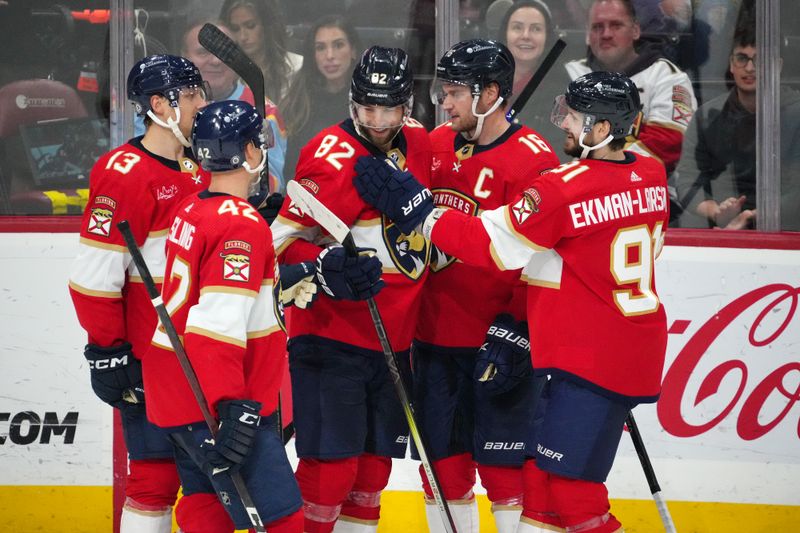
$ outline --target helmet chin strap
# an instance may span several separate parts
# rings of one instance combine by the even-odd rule
[[[505,98],[499,96],[495,103],[485,113],[479,114],[477,111],[477,105],[481,94],[473,95],[471,112],[478,119],[474,134],[470,136],[465,134],[465,138],[470,141],[476,141],[479,137],[481,133],[485,118],[499,108]]]
[[[249,184],[248,197],[252,196],[259,192],[259,187],[261,179],[261,171],[265,168],[267,160],[267,151],[262,145],[261,150],[262,156],[261,161],[256,168],[252,168],[247,161],[243,161],[242,168],[251,175],[256,176],[256,179]]]
[[[585,159],[593,149],[594,150],[601,148],[609,144],[613,140],[613,136],[609,134],[603,141],[598,144],[593,146],[589,146],[584,143],[584,139],[588,132],[584,130],[581,134],[578,141],[579,144],[583,149],[579,159]]]
[[[191,143],[186,139],[180,130],[179,126],[180,116],[180,111],[179,107],[174,107],[176,118],[169,117],[166,123],[156,116],[151,109],[147,111],[147,116],[156,124],[160,126],[171,130],[173,134],[184,147],[190,147]]]

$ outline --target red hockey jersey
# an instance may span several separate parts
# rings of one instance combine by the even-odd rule
[[[148,345],[158,319],[116,224],[127,219],[156,284],[162,283],[165,266],[165,242],[175,208],[182,199],[208,185],[208,174],[189,158],[172,161],[149,152],[141,145],[141,138],[136,138],[102,156],[91,170],[89,197],[81,225],[79,250],[71,269],[69,287],[80,324],[87,331],[90,344],[109,346],[125,341],[131,342],[134,354],[140,358]]]
[[[204,191],[186,199],[179,207],[168,234],[166,275],[161,296],[178,332],[207,401],[215,417],[217,401],[229,399],[250,399],[262,402],[262,414],[271,414],[276,408],[279,388],[286,361],[286,337],[279,325],[273,291],[276,275],[275,254],[268,225],[248,201],[229,195]],[[147,416],[157,426],[168,427],[203,421],[202,415],[163,328],[160,324],[152,337],[152,345],[142,361],[147,394]]]
[[[490,145],[476,145],[467,141],[446,123],[433,130],[430,135],[433,152],[433,162],[430,187],[437,205],[458,210],[471,215],[497,208],[511,201],[533,178],[544,171],[558,166],[559,162],[551,146],[529,127],[514,125]],[[500,272],[466,264],[453,258],[444,256],[434,247],[433,252],[432,271],[425,285],[416,336],[422,342],[439,346],[465,348],[479,346],[483,343],[486,331],[499,313],[508,312],[514,286],[519,277],[519,270]]]
[[[385,323],[392,347],[398,351],[408,349],[412,340],[423,282],[427,275],[430,252],[429,243],[420,234],[405,235],[389,220],[361,199],[352,183],[355,173],[354,166],[359,157],[371,155],[370,149],[355,131],[352,121],[348,119],[340,124],[324,129],[301,150],[295,179],[310,191],[349,227],[358,246],[375,249],[383,267],[383,279],[386,285],[375,298]],[[334,300],[322,293],[308,310],[290,308],[286,314],[289,338],[311,335],[374,351],[381,350],[366,303],[359,301]],[[272,227],[276,247],[282,262],[293,263],[315,259],[325,245],[333,241],[310,217],[305,216],[291,202],[286,202]],[[427,185],[430,180],[431,150],[427,132],[419,122],[410,120],[396,137],[392,148],[387,154],[401,167],[411,172],[418,180]]]
[[[655,401],[659,393],[666,348],[666,315],[655,290],[654,261],[662,245],[669,214],[669,204],[664,166],[654,159],[626,152],[626,161],[580,160],[565,164],[532,180],[528,188],[509,205],[485,213],[479,218],[467,217],[454,211],[444,213],[432,229],[433,244],[467,262],[508,269],[523,267],[523,278],[529,283],[527,306],[534,369],[541,374],[559,374],[592,387],[609,396],[622,396],[642,401]]]

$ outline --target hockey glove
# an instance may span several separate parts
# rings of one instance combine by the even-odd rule
[[[212,476],[223,472],[232,473],[238,470],[247,459],[251,452],[256,439],[260,417],[261,403],[253,400],[231,400],[218,402],[217,409],[220,423],[218,432],[214,439],[208,439],[200,446],[204,456],[204,463],[200,466],[207,475]]]
[[[363,300],[373,297],[384,287],[385,283],[381,280],[382,266],[380,260],[374,255],[375,249],[358,248],[359,254],[354,257],[347,255],[344,248],[340,246],[333,246],[322,251],[317,258],[316,265],[316,274],[320,285],[327,295],[334,299]]]
[[[531,362],[527,323],[523,321],[518,323],[509,314],[500,314],[487,332],[484,343],[479,350],[475,367],[474,376],[480,386],[491,395],[497,395],[511,390],[517,385],[533,374],[533,370]]]
[[[280,301],[284,306],[293,305],[299,308],[304,309],[308,307],[317,296],[317,285],[314,280],[316,271],[314,263],[309,261],[296,264],[284,265],[280,265]]]
[[[383,213],[399,227],[404,234],[408,235],[421,226],[425,219],[434,207],[431,191],[419,183],[411,173],[399,170],[386,161],[370,156],[361,156],[354,167],[357,173],[354,179],[354,185],[362,199]]]
[[[274,193],[269,195],[258,208],[258,212],[266,221],[270,225],[277,216],[282,206],[285,197],[279,193]]]
[[[85,346],[84,355],[89,364],[91,384],[96,395],[104,402],[118,408],[123,406],[125,402],[135,404],[144,402],[144,394],[141,363],[132,353],[130,343],[124,343],[118,346],[108,347],[102,347],[91,344]]]

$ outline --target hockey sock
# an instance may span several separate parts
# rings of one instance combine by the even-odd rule
[[[438,478],[443,493],[459,533],[477,533],[479,526],[477,503],[472,490],[476,480],[475,469],[475,464],[470,454],[461,454],[434,461],[432,466]],[[428,525],[431,533],[441,533],[445,531],[442,517],[423,469],[420,465],[420,473],[425,494],[425,508]]]
[[[180,481],[174,461],[170,460],[130,460],[125,492],[127,500],[135,502],[140,508],[152,509],[172,507],[175,503],[180,485]]]
[[[549,474],[549,481],[552,501],[555,511],[559,516],[568,533],[612,533],[621,530],[621,523],[609,512],[610,506],[608,499],[608,493],[604,483],[568,478],[554,474]]]
[[[298,533],[303,531],[304,518],[302,510],[299,510],[289,515],[264,525],[266,530],[271,533]]]
[[[195,493],[181,498],[176,507],[176,520],[182,533],[212,533],[233,532],[235,528],[232,520],[215,493]]]
[[[172,507],[156,506],[149,506],[141,504],[130,498],[127,498],[122,510],[120,528],[120,533],[170,533],[172,522]]]
[[[381,491],[387,486],[392,464],[390,458],[378,456],[371,454],[363,454],[358,461],[358,469],[356,479],[351,490],[343,504],[340,516],[334,529],[334,533],[370,533],[376,531],[380,513],[380,501]]]
[[[325,460],[301,458],[295,474],[303,497],[304,529],[305,533],[329,533],[333,530],[334,524],[340,513],[343,502],[351,490],[356,479],[358,464],[358,457],[352,457],[343,459]]]
[[[478,471],[482,484],[487,491],[488,498],[491,502],[491,507],[498,533],[514,533],[517,528],[522,510],[523,490],[522,467],[483,465],[478,464]]]
[[[550,497],[550,491],[549,480],[551,475],[537,467],[535,460],[527,459],[523,467],[523,486],[524,490],[522,515],[517,531],[519,533],[536,533],[554,531],[564,531],[560,518],[556,513]]]

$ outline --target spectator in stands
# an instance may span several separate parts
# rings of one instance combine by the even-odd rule
[[[188,21],[182,34],[181,45],[181,54],[197,66],[210,88],[210,100],[216,101],[229,100],[241,100],[255,106],[253,92],[241,81],[236,73],[200,44],[198,38],[199,32],[205,23],[210,22],[218,26],[224,33],[233,38],[232,30],[223,22],[199,16]],[[265,113],[271,127],[274,144],[268,151],[269,190],[273,192],[282,192],[285,187],[284,166],[287,139],[282,117],[274,103],[267,98],[265,105]]]
[[[683,156],[678,167],[676,184],[678,196],[686,208],[680,224],[685,227],[708,227],[730,229],[751,229],[755,227],[756,202],[756,63],[755,29],[753,24],[741,26],[734,35],[734,43],[729,60],[729,69],[735,85],[728,93],[711,100],[699,108],[686,133],[683,146]],[[781,160],[781,201],[782,229],[798,231],[800,227],[797,168],[800,163],[800,94],[782,85],[780,97],[780,118],[785,126],[781,132],[780,154]]]
[[[343,109],[348,109],[350,81],[354,66],[362,51],[359,37],[347,19],[339,15],[328,15],[318,20],[309,30],[303,45],[303,66],[293,79],[290,90],[281,104],[287,118],[288,143],[286,163],[287,178],[292,178],[300,150],[312,137],[327,126],[340,120]]]
[[[237,42],[247,54],[264,72],[266,96],[277,102],[286,95],[291,77],[302,66],[302,56],[289,51],[287,45],[287,34],[281,8],[275,0],[226,0],[221,7],[220,17],[231,29]]]
[[[515,59],[515,70],[511,101],[512,105],[530,80],[557,38],[548,5],[540,0],[520,0],[511,4],[500,24],[498,39],[508,47]],[[550,122],[550,115],[555,97],[563,92],[563,88],[568,82],[560,68],[553,68],[548,74],[529,101],[517,116],[518,121],[534,129],[552,143],[560,142],[564,132]]]
[[[655,157],[665,165],[668,173],[672,173],[680,159],[683,136],[697,105],[689,77],[670,61],[662,56],[658,48],[645,44],[636,49],[641,32],[631,0],[594,0],[590,9],[588,33],[589,51],[586,59],[572,61],[565,65],[570,78],[574,79],[589,72],[601,70],[621,72],[631,78],[638,87],[643,107],[643,115],[637,138],[630,138],[630,144],[626,149]],[[671,219],[680,215],[680,208],[676,201],[673,176],[670,175]]]

